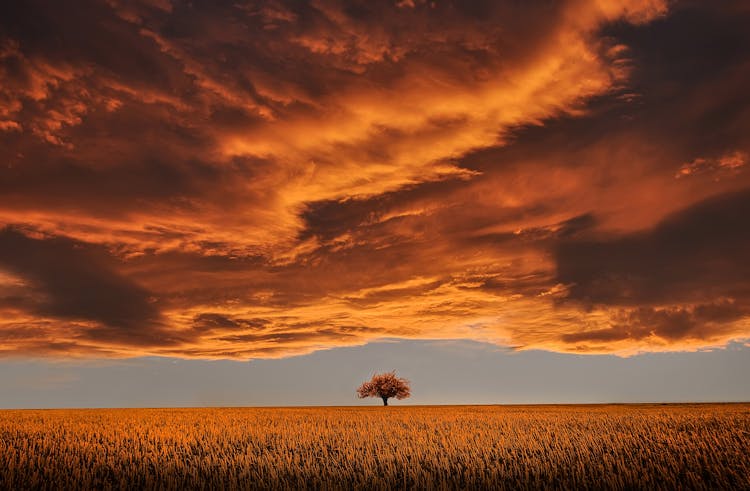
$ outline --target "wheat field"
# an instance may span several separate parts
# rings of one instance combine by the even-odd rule
[[[4,489],[190,489],[225,488],[401,489],[554,488],[669,489],[673,488],[750,489],[750,404],[689,405],[493,406],[159,409],[25,410],[0,411],[0,487]]]

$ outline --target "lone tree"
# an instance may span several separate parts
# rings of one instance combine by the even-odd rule
[[[375,374],[370,381],[364,382],[357,390],[358,398],[374,397],[378,397],[382,399],[384,407],[388,405],[387,399],[394,397],[400,400],[410,397],[411,393],[410,384],[408,380],[396,376],[395,371],[379,374]]]

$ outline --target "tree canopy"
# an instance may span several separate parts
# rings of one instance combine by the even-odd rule
[[[378,374],[374,374],[370,381],[365,381],[357,390],[358,398],[375,397],[382,398],[384,406],[388,405],[387,401],[389,398],[404,399],[410,397],[411,393],[410,382],[406,379],[397,377],[394,371]]]

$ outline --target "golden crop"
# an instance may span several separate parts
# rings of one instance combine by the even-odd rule
[[[695,405],[362,407],[292,408],[151,409],[0,411],[0,489],[281,488],[435,488],[439,489],[476,488],[703,488],[750,489],[750,404]]]

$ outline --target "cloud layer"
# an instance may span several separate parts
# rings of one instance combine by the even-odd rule
[[[668,4],[661,0],[535,2],[195,2],[90,0],[72,18],[58,1],[0,6],[0,286],[0,335],[4,355],[111,356],[160,355],[211,358],[276,357],[385,338],[472,339],[527,349],[621,353],[704,348],[750,337],[750,289],[747,282],[750,126],[748,9],[740,2]]]

